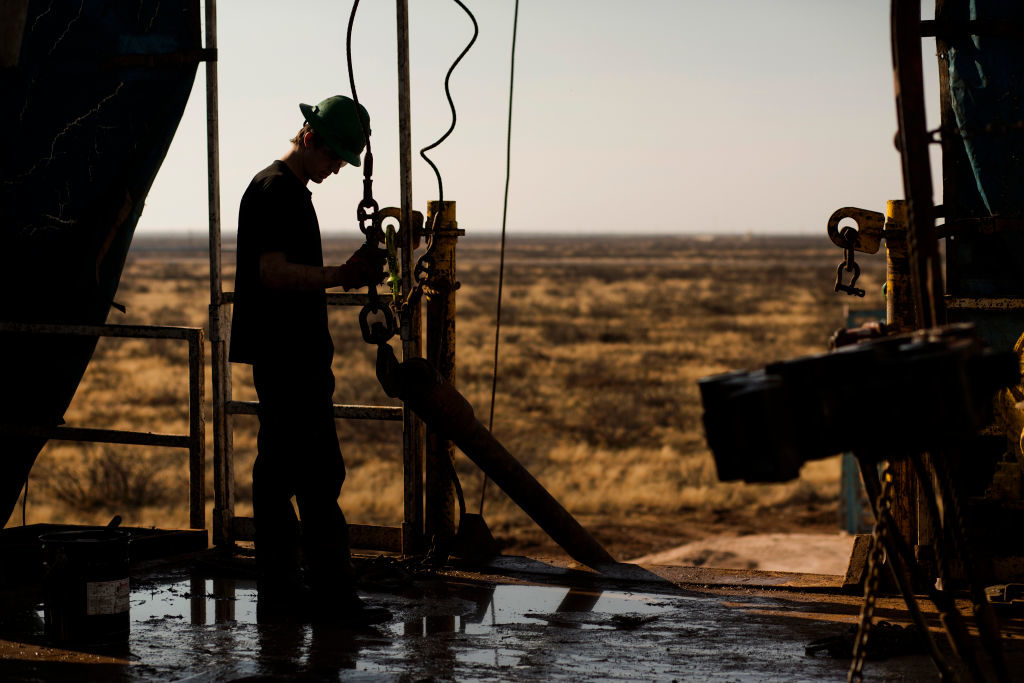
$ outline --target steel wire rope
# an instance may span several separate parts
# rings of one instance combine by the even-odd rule
[[[366,153],[372,158],[371,144],[365,122],[359,112],[359,99],[356,91],[352,58],[352,33],[356,14],[360,0],[354,0],[347,27],[346,44],[346,50],[347,68],[352,96],[353,101],[355,102],[357,115],[366,145]]]
[[[493,430],[493,423],[499,364],[499,350],[503,280],[506,246],[507,207],[510,181],[511,138],[514,83],[515,51],[517,40],[517,28],[519,0],[516,0],[514,6],[513,29],[510,62],[509,97],[506,142],[506,166],[498,279],[496,310],[496,322],[494,350],[491,394],[488,427],[489,432]],[[478,514],[482,515],[488,479],[485,475],[482,487]]]
[[[437,147],[449,137],[456,127],[457,113],[450,90],[450,78],[456,67],[474,44],[479,34],[479,27],[474,15],[461,0],[453,0],[469,17],[473,25],[474,30],[472,38],[454,61],[447,71],[444,83],[444,89],[451,113],[451,123],[446,132],[434,142],[418,151],[420,155],[430,166],[436,175],[438,186],[438,206],[439,212],[435,215],[435,219],[443,210],[441,206],[443,199],[443,186],[441,174],[437,166],[425,153]]]

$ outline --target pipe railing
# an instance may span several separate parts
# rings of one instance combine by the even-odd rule
[[[201,328],[142,325],[84,325],[0,322],[0,333],[48,334],[99,337],[158,339],[181,339],[188,343],[189,384],[189,428],[187,434],[169,434],[135,431],[59,426],[48,427],[35,425],[0,424],[0,434],[36,437],[54,440],[180,448],[189,450],[189,524],[191,529],[206,529],[205,502],[205,419],[203,411],[204,391],[204,355],[203,332]]]

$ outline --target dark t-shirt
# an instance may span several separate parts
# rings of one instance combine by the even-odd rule
[[[283,252],[288,262],[323,267],[321,236],[310,193],[284,162],[277,160],[254,177],[242,197],[239,214],[234,302],[229,354],[230,361],[250,364],[267,361],[331,366],[333,346],[327,322],[325,291],[294,291],[267,289],[260,283],[259,260],[263,253]]]

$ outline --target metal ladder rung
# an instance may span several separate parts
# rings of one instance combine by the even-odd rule
[[[380,406],[333,404],[335,418],[348,419],[364,419],[394,421],[403,421],[404,409],[400,406]],[[226,413],[237,415],[242,414],[251,415],[258,415],[259,402],[251,401],[228,401],[226,405]]]
[[[350,544],[355,549],[382,550],[394,552],[402,552],[402,527],[396,527],[355,524],[348,524]],[[255,527],[253,517],[233,517],[232,522],[232,539],[240,541],[253,541],[255,537]]]
[[[326,292],[326,300],[328,305],[337,306],[364,306],[370,302],[368,293],[342,292]],[[234,302],[234,292],[224,292],[221,297],[221,304],[229,304]],[[390,292],[379,293],[380,297],[390,296]]]

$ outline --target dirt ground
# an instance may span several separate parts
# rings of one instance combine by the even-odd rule
[[[741,536],[780,533],[825,534],[839,534],[837,503],[829,502],[821,504],[781,505],[769,510],[744,508],[740,509],[702,510],[633,514],[621,519],[612,519],[596,516],[579,516],[581,523],[619,560],[629,560],[708,538],[720,536]],[[525,526],[515,529],[515,536],[498,538],[506,544],[505,553],[529,556],[557,556],[561,551],[540,528]]]
[[[825,237],[821,236],[641,237],[512,236],[506,257],[494,434],[618,559],[631,559],[719,534],[838,533],[838,458],[808,464],[797,481],[753,486],[719,481],[703,436],[697,379],[721,372],[756,368],[775,360],[825,351],[830,333],[843,324],[849,298],[831,291],[841,253]],[[27,522],[105,523],[116,513],[130,526],[187,526],[185,456],[177,450],[53,442],[44,449],[30,478]],[[175,433],[187,431],[186,348],[172,341],[102,339],[66,418],[67,425]],[[209,285],[205,238],[147,238],[134,243],[115,301],[127,306],[127,315],[112,311],[109,323],[179,325],[208,328]],[[493,237],[472,234],[459,241],[457,320],[458,386],[486,422],[492,381],[499,242]],[[392,424],[339,421],[338,430],[349,474],[340,500],[350,522],[395,525],[402,520],[401,436]],[[355,309],[330,310],[335,345],[336,403],[396,404],[382,393],[374,375],[373,350],[360,339]],[[486,491],[485,517],[508,554],[558,554],[556,546],[492,484]],[[237,515],[251,515],[250,471],[255,454],[256,420],[240,415],[233,427]],[[852,303],[864,309],[880,309],[885,259],[864,257],[860,282],[869,295]],[[471,461],[458,454],[456,465],[471,513],[477,510],[483,478]],[[357,240],[328,239],[324,249],[327,263],[340,263],[359,245]],[[256,400],[246,366],[233,366],[233,399]],[[233,289],[233,254],[229,240],[224,257],[224,290]]]

